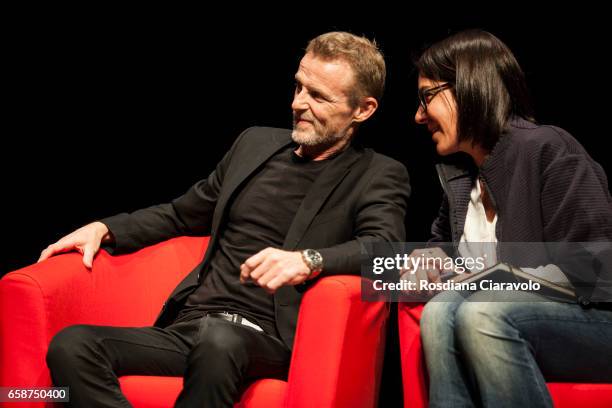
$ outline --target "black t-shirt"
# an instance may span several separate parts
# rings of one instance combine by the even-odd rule
[[[275,325],[273,296],[251,281],[241,285],[239,280],[241,264],[251,256],[268,247],[281,248],[292,221],[302,201],[312,184],[329,160],[312,161],[301,158],[294,153],[295,145],[291,145],[276,154],[261,167],[235,196],[229,208],[225,225],[220,234],[217,249],[211,259],[209,270],[201,284],[188,298],[184,308],[180,313],[177,320],[187,320],[211,311],[226,311],[239,314],[250,320],[258,323],[266,333],[278,336]]]

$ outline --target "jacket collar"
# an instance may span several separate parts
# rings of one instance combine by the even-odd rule
[[[329,195],[348,173],[350,169],[363,155],[363,150],[351,144],[344,151],[333,158],[315,180],[303,200],[295,216],[286,236],[283,247],[289,250],[295,249],[300,240]],[[240,157],[239,169],[228,179],[224,183],[214,215],[212,226],[213,235],[215,235],[219,227],[228,202],[232,196],[242,184],[246,180],[277,152],[293,143],[289,133],[285,132],[272,133],[268,142],[257,153],[247,157]]]
[[[228,202],[239,186],[254,172],[270,158],[281,149],[293,143],[289,133],[285,131],[281,132],[272,132],[270,137],[265,144],[262,144],[260,148],[251,155],[243,155],[233,160],[239,160],[236,167],[238,171],[228,174],[229,177],[224,181],[213,217],[212,228],[213,235],[217,235],[216,232],[218,230]]]
[[[303,200],[295,216],[284,241],[283,248],[290,250],[295,249],[305,232],[320,209],[334,189],[344,178],[349,172],[351,168],[363,155],[363,151],[350,145],[346,150],[330,161],[313,183]]]

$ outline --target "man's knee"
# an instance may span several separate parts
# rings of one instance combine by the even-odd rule
[[[73,325],[65,328],[58,332],[52,339],[49,346],[46,357],[47,364],[50,369],[58,367],[63,367],[69,365],[77,358],[91,351],[95,341],[95,336],[89,325]]]
[[[209,325],[202,330],[200,337],[189,355],[189,364],[202,364],[208,367],[209,371],[214,366],[220,369],[226,368],[226,366],[235,367],[242,367],[247,363],[248,357],[248,353],[247,346],[244,340],[242,330],[248,330],[223,321],[216,322],[212,320]]]

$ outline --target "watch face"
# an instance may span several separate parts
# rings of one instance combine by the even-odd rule
[[[310,265],[312,269],[317,269],[321,268],[322,264],[322,257],[319,252],[311,249],[306,251],[306,255],[311,265]]]

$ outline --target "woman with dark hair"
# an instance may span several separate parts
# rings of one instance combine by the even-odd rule
[[[609,243],[612,239],[612,201],[604,171],[569,133],[557,127],[537,125],[534,120],[523,73],[511,51],[496,37],[484,31],[470,30],[453,35],[427,49],[417,61],[419,106],[415,118],[417,123],[426,125],[444,162],[436,166],[445,193],[439,214],[432,226],[432,242],[454,242],[461,250],[461,244],[484,242],[495,243],[494,257],[509,262],[500,248],[504,242],[588,242]],[[552,406],[545,381],[594,382],[612,382],[612,310],[605,291],[597,292],[590,283],[596,279],[610,281],[610,268],[596,271],[563,267],[556,269],[578,295],[578,302],[551,301],[533,292],[508,291],[498,292],[493,299],[488,292],[442,292],[425,305],[421,322],[421,333],[430,383],[430,405],[435,407],[492,406]],[[439,271],[427,271],[427,280],[439,281]]]

